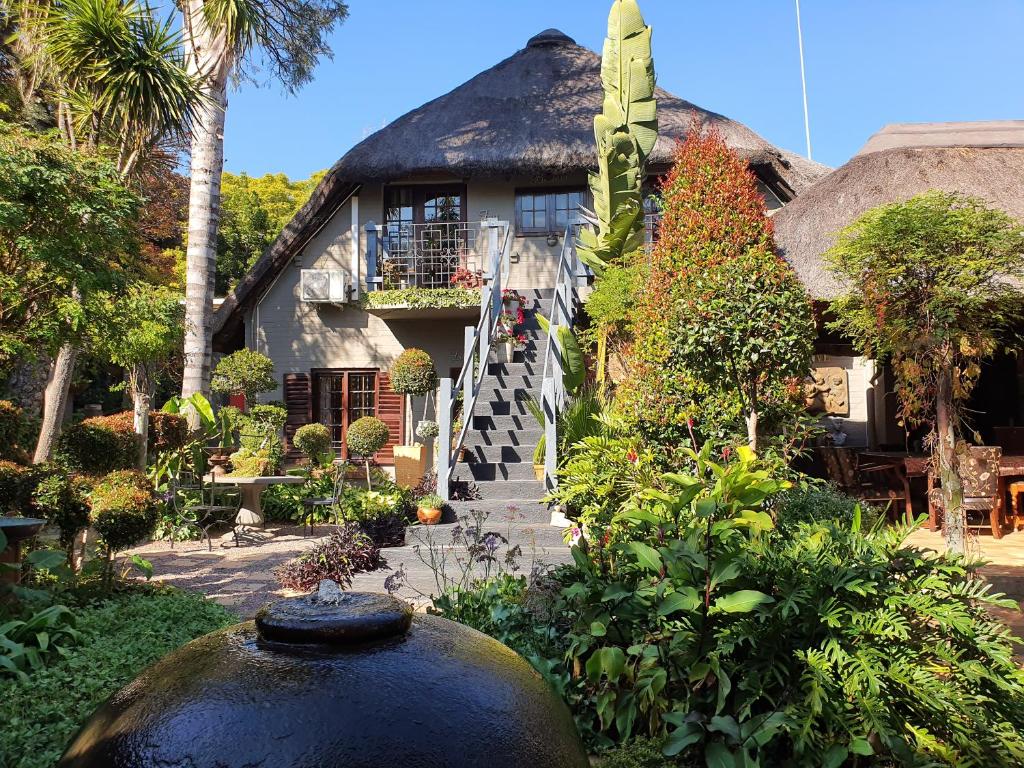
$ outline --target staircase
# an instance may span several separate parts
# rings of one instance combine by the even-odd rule
[[[458,517],[470,509],[491,511],[493,518],[500,518],[510,504],[518,507],[518,516],[528,523],[548,523],[550,513],[538,502],[545,494],[544,483],[536,479],[533,467],[533,454],[544,429],[529,412],[524,401],[529,394],[540,401],[545,336],[537,319],[537,314],[550,315],[554,289],[520,290],[527,299],[524,323],[516,329],[527,336],[526,348],[516,352],[512,363],[488,363],[470,428],[466,434],[464,460],[455,466],[452,477],[456,484],[472,483],[481,498],[470,502],[454,500],[451,505]]]

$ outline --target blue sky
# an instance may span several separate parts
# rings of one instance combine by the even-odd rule
[[[331,35],[335,58],[320,65],[313,82],[291,97],[277,85],[245,86],[231,94],[225,138],[226,170],[256,174],[281,171],[296,179],[328,166],[365,136],[409,110],[444,93],[521,48],[530,36],[547,27],[558,27],[586,47],[601,50],[608,0],[350,0],[350,19]],[[843,163],[884,123],[899,122],[1024,118],[1024,0],[801,0],[814,158],[834,167]],[[660,85],[675,94],[744,123],[776,145],[805,153],[794,0],[641,0],[641,6],[654,31],[654,57]]]

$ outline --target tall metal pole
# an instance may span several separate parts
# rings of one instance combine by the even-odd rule
[[[803,45],[800,6],[800,0],[795,0],[796,6],[796,14],[801,77],[804,115],[804,121],[807,149],[807,156],[809,160],[813,160],[809,124],[809,116]]]

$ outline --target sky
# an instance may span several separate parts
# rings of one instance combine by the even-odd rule
[[[335,57],[318,66],[312,83],[290,96],[278,84],[244,85],[230,94],[225,139],[225,169],[255,175],[280,171],[295,179],[329,166],[363,138],[408,111],[448,91],[521,49],[533,34],[553,26],[583,45],[600,52],[606,28],[609,0],[349,0],[350,16],[329,38]],[[1024,0],[801,0],[813,159],[834,167],[843,164],[883,125],[894,122],[1024,119]],[[659,84],[671,93],[746,124],[774,145],[806,155],[794,0],[640,0],[641,9],[653,30],[653,52]]]

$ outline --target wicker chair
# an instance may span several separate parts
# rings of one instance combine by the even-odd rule
[[[971,446],[962,442],[957,444],[956,451],[963,496],[962,504],[967,516],[967,524],[971,526],[971,513],[987,513],[976,526],[983,527],[987,518],[994,537],[999,538],[1002,534],[1002,520],[1003,500],[1000,493],[999,482],[999,465],[1002,454],[1002,448],[998,446]],[[937,513],[943,510],[943,500],[940,488],[934,488],[931,493],[930,503]]]
[[[894,463],[873,463],[863,460],[861,456],[852,449],[828,445],[819,448],[830,481],[845,493],[866,502],[886,505],[894,517],[898,517],[898,505],[902,504],[906,511],[907,522],[912,522],[913,517],[909,507],[909,487],[906,478]]]

